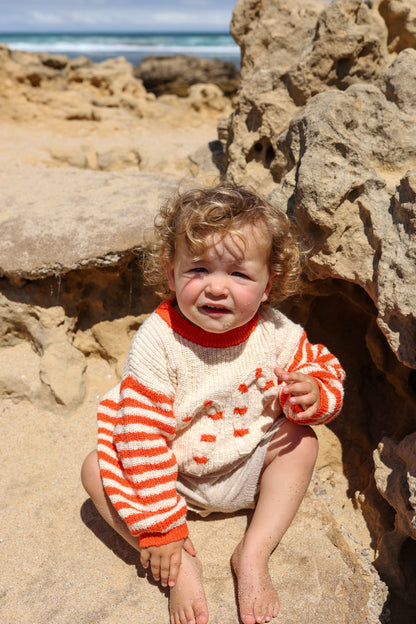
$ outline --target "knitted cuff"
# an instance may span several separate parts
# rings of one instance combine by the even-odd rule
[[[138,536],[140,547],[145,548],[152,546],[158,546],[166,544],[184,539],[189,535],[189,531],[186,523],[172,529],[166,533],[144,533]]]

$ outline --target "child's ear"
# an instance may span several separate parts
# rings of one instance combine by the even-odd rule
[[[266,301],[267,301],[270,292],[274,282],[276,278],[276,274],[272,274],[269,278],[263,295],[261,301],[262,303]]]
[[[174,269],[174,263],[167,260],[162,262],[163,267],[165,271],[167,277],[168,283],[170,290],[175,291],[176,290],[175,286]]]

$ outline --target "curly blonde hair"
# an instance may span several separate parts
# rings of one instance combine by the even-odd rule
[[[269,295],[269,303],[276,305],[298,291],[301,270],[300,251],[295,230],[285,213],[262,198],[250,188],[231,184],[221,184],[210,188],[202,187],[189,188],[182,192],[178,192],[160,208],[154,222],[155,239],[150,249],[144,256],[144,274],[146,283],[155,286],[157,294],[166,297],[170,292],[164,266],[174,262],[177,241],[180,237],[196,260],[203,255],[207,246],[207,237],[214,234],[237,236],[245,242],[241,230],[242,226],[249,225],[256,227],[263,226],[264,231],[270,235],[270,248],[269,269],[276,277]]]

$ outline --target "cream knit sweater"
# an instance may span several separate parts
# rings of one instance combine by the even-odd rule
[[[342,406],[344,373],[338,361],[324,346],[310,344],[303,329],[275,310],[264,306],[247,325],[222,334],[212,334],[192,325],[177,312],[170,301],[166,301],[148,318],[133,338],[121,382],[102,399],[98,414],[98,456],[104,487],[113,505],[143,547],[171,542],[187,536],[185,501],[177,494],[175,486],[177,471],[195,476],[215,474],[234,467],[253,451],[273,422],[282,412],[291,420],[293,413],[286,393],[281,393],[274,371],[275,366],[311,375],[318,381],[321,391],[321,406],[309,424],[327,423],[337,416]]]

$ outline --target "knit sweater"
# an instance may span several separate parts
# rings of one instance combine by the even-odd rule
[[[277,417],[283,413],[289,419],[294,419],[294,412],[303,410],[289,403],[290,394],[282,392],[274,371],[276,366],[289,371],[301,372],[313,376],[320,386],[320,410],[304,424],[327,423],[338,415],[342,405],[344,372],[336,358],[323,345],[311,345],[303,329],[272,308],[264,307],[244,326],[219,334],[209,333],[195,326],[180,315],[170,301],[164,301],[140,328],[133,338],[120,384],[111,390],[101,401],[98,413],[98,456],[104,488],[113,505],[143,547],[168,543],[187,536],[186,503],[176,491],[177,472],[198,476],[216,475],[232,469],[253,451]]]

